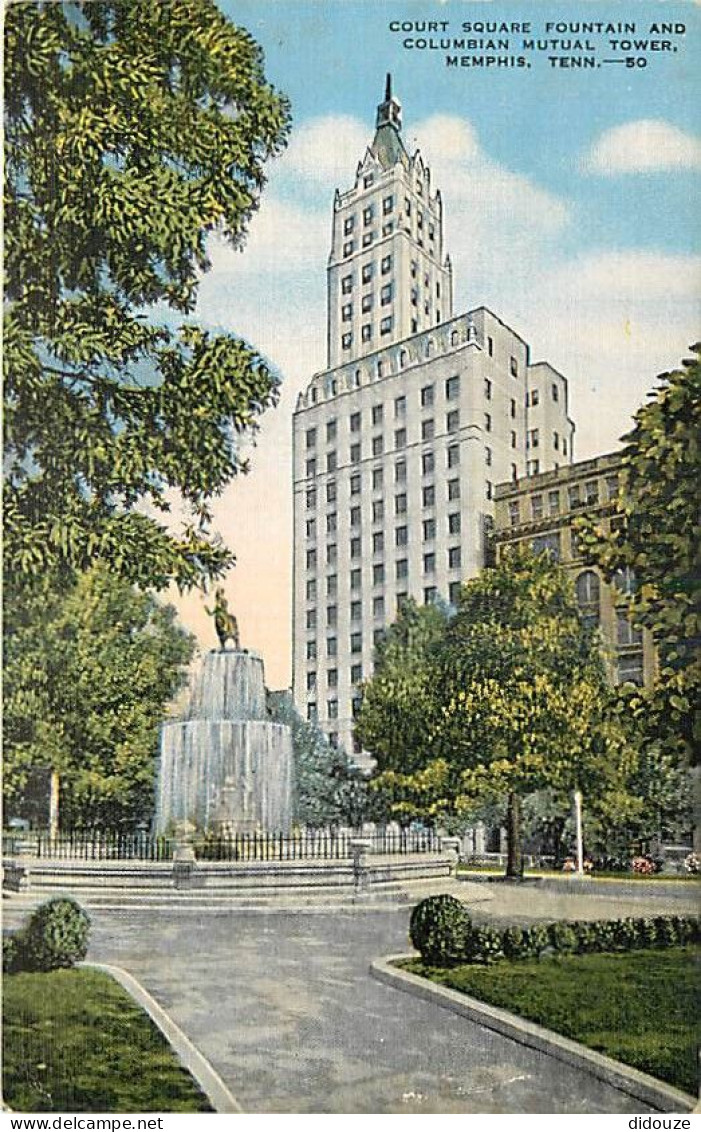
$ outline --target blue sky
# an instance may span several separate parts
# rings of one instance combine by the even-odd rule
[[[577,3],[440,3],[327,0],[219,0],[219,7],[255,36],[265,51],[267,78],[292,100],[293,130],[288,151],[268,167],[269,182],[242,255],[212,241],[212,269],[202,280],[197,315],[206,324],[238,332],[259,346],[284,377],[281,405],[264,417],[248,478],[232,485],[215,507],[219,527],[239,558],[226,586],[242,625],[244,643],[265,653],[272,687],[289,682],[291,546],[290,419],[297,393],[325,363],[325,273],[334,187],[350,187],[357,163],[372,138],[375,112],[389,70],[402,105],[407,148],[419,146],[444,197],[447,237],[456,283],[456,312],[485,303],[531,343],[533,360],[547,358],[568,376],[577,431],[576,459],[613,449],[658,373],[676,365],[699,333],[701,213],[699,209],[701,70],[698,66],[701,7],[694,2]],[[636,21],[636,38],[645,38],[653,20],[686,24],[686,36],[671,37],[677,52],[650,52],[643,70],[607,63],[593,70],[551,69],[541,54],[528,69],[445,68],[442,51],[403,50],[408,34],[389,31],[391,20],[448,20],[451,28],[436,35],[462,36],[461,21],[531,21],[531,38],[554,38],[543,29],[546,21]],[[211,645],[211,633],[196,595],[179,603],[184,619]],[[597,58],[613,57],[604,35]],[[519,55],[521,35],[513,35],[511,53]]]

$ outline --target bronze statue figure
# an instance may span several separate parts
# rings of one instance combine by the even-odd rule
[[[238,624],[235,615],[229,612],[227,600],[225,596],[223,587],[218,587],[215,591],[215,605],[212,611],[205,605],[205,610],[209,615],[214,617],[215,627],[219,639],[221,650],[225,649],[227,640],[232,640],[235,650],[240,650],[240,638]]]

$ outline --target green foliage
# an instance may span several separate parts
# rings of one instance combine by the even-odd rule
[[[73,966],[84,958],[87,952],[90,923],[90,918],[77,902],[69,898],[57,897],[40,906],[32,913],[19,941],[20,960],[24,969],[36,971],[49,971]]]
[[[484,965],[489,965],[505,957],[502,934],[497,928],[483,925],[477,926],[473,924],[468,931],[463,954],[463,961],[470,963],[476,963]]]
[[[163,589],[171,580],[186,588],[223,573],[233,558],[209,527],[209,503],[246,464],[240,441],[277,397],[277,381],[255,349],[233,335],[208,333],[182,319],[194,309],[198,274],[208,268],[207,239],[215,231],[239,248],[265,182],[263,164],[284,146],[289,125],[288,103],[264,80],[262,51],[248,32],[231,24],[211,0],[106,0],[88,5],[11,3],[5,21],[6,206],[5,433],[8,472],[5,493],[5,554],[7,575],[12,581],[83,569],[98,558],[109,562],[113,571],[140,585]],[[168,511],[171,493],[179,494],[191,516],[177,533],[153,513]]]
[[[13,602],[6,618],[4,744],[6,813],[21,812],[26,804],[31,772],[38,767],[46,767],[60,774],[60,822],[64,828],[98,823],[108,827],[151,819],[158,732],[168,702],[181,686],[194,642],[176,623],[174,610],[139,592],[101,566],[95,566],[62,593],[37,584],[32,602],[22,607]]]
[[[273,720],[291,727],[294,758],[294,815],[297,822],[312,828],[320,828],[343,823],[350,817],[349,825],[358,825],[363,820],[364,808],[356,787],[359,777],[344,749],[333,747],[316,723],[303,720],[294,707],[291,696],[285,692],[268,693],[268,709]],[[364,792],[361,782],[358,787]],[[363,811],[358,816],[356,809]]]
[[[410,920],[410,936],[412,944],[421,953],[422,959],[427,963],[445,967],[463,960],[468,939],[472,936],[473,930],[466,908],[459,900],[447,894],[443,894],[426,898],[413,908]]]
[[[593,521],[581,520],[579,534],[585,552],[610,580],[618,570],[631,570],[639,582],[626,601],[633,622],[651,631],[658,651],[659,668],[652,691],[629,688],[624,691],[626,709],[639,719],[649,742],[657,741],[678,760],[691,761],[701,736],[698,709],[701,687],[701,660],[697,646],[701,631],[698,538],[698,476],[701,427],[701,360],[698,345],[693,348],[695,357],[683,361],[680,369],[661,375],[648,403],[635,416],[635,428],[625,437],[623,486],[612,515],[618,520],[619,530],[609,535]]]
[[[548,928],[548,938],[549,944],[556,952],[565,954],[577,951],[577,937],[572,925],[563,921],[550,924]]]
[[[524,933],[524,950],[523,958],[538,958],[543,951],[550,945],[549,935],[547,926],[542,924],[535,924],[526,929]]]
[[[10,974],[15,972],[20,969],[21,941],[17,932],[3,931],[2,936],[2,970],[4,974]]]

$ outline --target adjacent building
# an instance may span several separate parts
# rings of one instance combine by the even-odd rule
[[[461,581],[476,574],[485,562],[486,540],[494,518],[496,486],[506,481],[522,485],[525,476],[554,472],[572,462],[575,426],[569,416],[567,379],[546,362],[532,363],[528,343],[484,306],[454,314],[452,266],[444,245],[443,202],[421,153],[408,154],[401,135],[401,108],[388,78],[384,101],[378,106],[375,136],[359,162],[351,188],[335,194],[327,282],[328,368],[314,376],[299,398],[293,420],[294,536],[293,696],[301,715],[317,720],[330,739],[365,761],[352,736],[358,685],[371,674],[375,644],[407,595],[421,602],[453,600]]]
[[[494,539],[497,557],[510,545],[527,542],[535,552],[547,551],[564,565],[573,578],[577,600],[583,619],[600,630],[612,683],[629,682],[649,686],[653,681],[656,659],[651,634],[633,626],[626,613],[625,596],[636,583],[629,571],[618,571],[611,585],[606,584],[598,570],[583,561],[573,521],[581,515],[592,517],[608,533],[614,532],[619,519],[614,512],[621,485],[621,454],[609,454],[498,485],[495,491],[495,526]]]

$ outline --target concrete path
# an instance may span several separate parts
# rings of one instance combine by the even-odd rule
[[[134,973],[214,1066],[247,1113],[605,1113],[642,1112],[640,1103],[580,1070],[552,1061],[549,1057],[374,980],[368,973],[370,959],[408,948],[406,910],[237,912],[139,913],[94,912],[90,959],[119,964]],[[495,900],[502,915],[511,898],[487,892],[488,885],[461,886],[465,894],[485,908]],[[544,894],[531,914],[543,915]],[[600,915],[617,914],[608,906]]]

